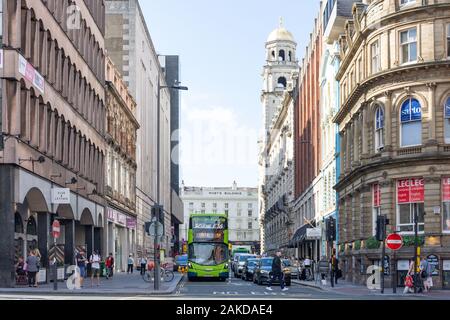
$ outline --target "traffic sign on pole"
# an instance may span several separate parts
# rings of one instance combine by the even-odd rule
[[[52,235],[54,239],[58,239],[60,236],[61,228],[60,224],[58,220],[55,220],[52,225]]]
[[[401,235],[397,234],[391,234],[387,237],[386,242],[386,244],[388,248],[394,251],[397,251],[401,249],[403,245],[403,240]]]

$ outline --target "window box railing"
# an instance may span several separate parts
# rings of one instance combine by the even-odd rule
[[[406,147],[408,148],[404,148],[398,149],[397,154],[399,156],[411,155],[420,154],[422,153],[422,147]]]

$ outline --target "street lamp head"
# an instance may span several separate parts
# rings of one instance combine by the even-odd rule
[[[189,89],[188,87],[184,86],[175,86],[171,88],[173,89],[185,91],[188,91]]]

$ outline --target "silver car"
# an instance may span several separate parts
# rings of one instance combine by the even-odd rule
[[[257,256],[252,254],[242,254],[238,256],[236,263],[234,267],[234,275],[236,278],[240,278],[243,272],[244,266],[246,262],[249,258],[257,258]]]
[[[288,268],[290,271],[292,280],[293,279],[299,279],[300,273],[300,266],[288,259],[282,259],[282,261],[284,268]]]

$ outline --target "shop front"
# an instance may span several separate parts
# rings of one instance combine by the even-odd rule
[[[108,250],[107,254],[112,253],[115,259],[115,272],[126,272],[127,270],[128,258],[131,253],[136,263],[137,258],[136,253],[136,230],[137,222],[136,217],[132,216],[113,208],[109,207],[107,209],[107,221],[108,219],[107,236],[108,240],[107,242]]]

